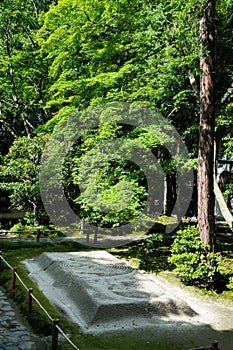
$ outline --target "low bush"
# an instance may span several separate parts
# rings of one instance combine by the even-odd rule
[[[12,228],[11,226],[10,232],[13,233],[22,234],[25,230],[25,225],[24,225],[20,222],[18,222],[18,223],[13,226]]]
[[[28,224],[24,224],[21,222],[19,222],[13,226],[10,230],[10,232],[16,234],[20,237],[27,238],[35,238],[39,233],[40,237],[53,238],[60,237],[64,237],[64,234],[53,226],[40,225],[36,226]]]
[[[175,265],[175,270],[178,274],[178,276],[184,284],[189,285],[195,285],[202,288],[209,289],[216,289],[219,275],[219,265],[221,261],[220,255],[209,252],[209,246],[205,244],[200,240],[199,235],[198,226],[189,226],[183,230],[179,230],[175,239],[171,247],[171,251],[172,255],[169,259],[170,262]]]

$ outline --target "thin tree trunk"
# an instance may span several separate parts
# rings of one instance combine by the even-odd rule
[[[203,12],[203,16],[200,22],[200,67],[201,71],[200,92],[200,121],[199,142],[198,165],[198,221],[200,236],[201,240],[210,246],[210,250],[214,252],[215,238],[214,200],[214,186],[213,182],[214,170],[214,126],[215,124],[214,109],[214,47],[215,29],[214,25],[215,9],[215,0],[210,0],[205,2]]]
[[[171,216],[177,197],[176,190],[176,175],[174,174],[166,174],[164,188],[165,188],[164,195],[164,207],[163,214],[169,216]]]

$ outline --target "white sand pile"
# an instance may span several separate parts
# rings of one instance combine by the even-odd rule
[[[186,291],[171,285],[159,277],[136,270],[127,263],[114,257],[105,251],[94,251],[92,252],[54,253],[43,253],[39,257],[25,261],[26,266],[30,273],[30,277],[37,282],[39,287],[54,306],[63,315],[79,325],[84,332],[96,334],[124,331],[136,332],[134,336],[144,335],[150,337],[173,338],[174,334],[178,341],[182,341],[182,337],[192,338],[193,343],[200,337],[200,345],[204,345],[200,336],[204,337],[204,344],[209,344],[215,335],[220,335],[214,331],[233,330],[233,316],[232,309],[202,301],[192,296]],[[233,341],[233,333],[229,332],[228,337]],[[213,328],[208,327],[208,323]],[[229,350],[226,346],[224,350]]]
[[[123,263],[105,251],[95,251],[93,252],[63,253],[44,253],[37,258],[32,260],[27,260],[25,263],[30,272],[30,276],[37,282],[40,288],[51,302],[66,314],[72,321],[76,322],[83,328],[90,328],[90,326],[100,326],[106,328],[120,326],[128,326],[134,323],[143,322],[143,325],[149,324],[157,319],[162,320],[179,318],[183,315],[191,317],[195,317],[195,312],[190,308],[188,304],[171,294],[157,282],[156,286],[153,278],[148,274],[144,274],[136,270],[126,263]]]

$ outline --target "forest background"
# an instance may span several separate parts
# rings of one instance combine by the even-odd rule
[[[1,142],[0,147],[1,207],[6,210],[10,207],[27,212],[26,219],[30,225],[49,224],[41,202],[38,178],[41,156],[46,142],[54,130],[73,113],[106,103],[127,102],[150,108],[169,120],[183,138],[192,159],[188,165],[197,171],[199,128],[200,43],[199,26],[206,0],[171,1],[87,1],[83,0],[37,1],[3,0],[0,5],[0,72],[0,124]],[[171,215],[176,197],[176,171],[173,160],[159,140],[139,128],[127,128],[115,123],[106,123],[97,130],[89,131],[67,156],[64,166],[64,189],[71,206],[84,220],[103,226],[120,226],[139,214],[145,202],[147,193],[146,180],[143,173],[136,165],[126,161],[108,162],[99,179],[98,186],[108,204],[119,199],[117,181],[128,182],[134,187],[134,197],[125,211],[104,214],[97,208],[91,208],[80,195],[77,177],[78,165],[87,152],[99,142],[119,137],[131,139],[144,144],[156,155],[165,175],[167,184],[167,197],[164,214]],[[215,117],[215,135],[219,157],[232,155],[233,69],[233,0],[216,1],[215,28]],[[92,188],[91,182],[87,185]]]

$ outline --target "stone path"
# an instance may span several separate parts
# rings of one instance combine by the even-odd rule
[[[17,311],[7,298],[0,288],[0,350],[38,350],[42,348],[34,335],[33,335],[20,317]]]

